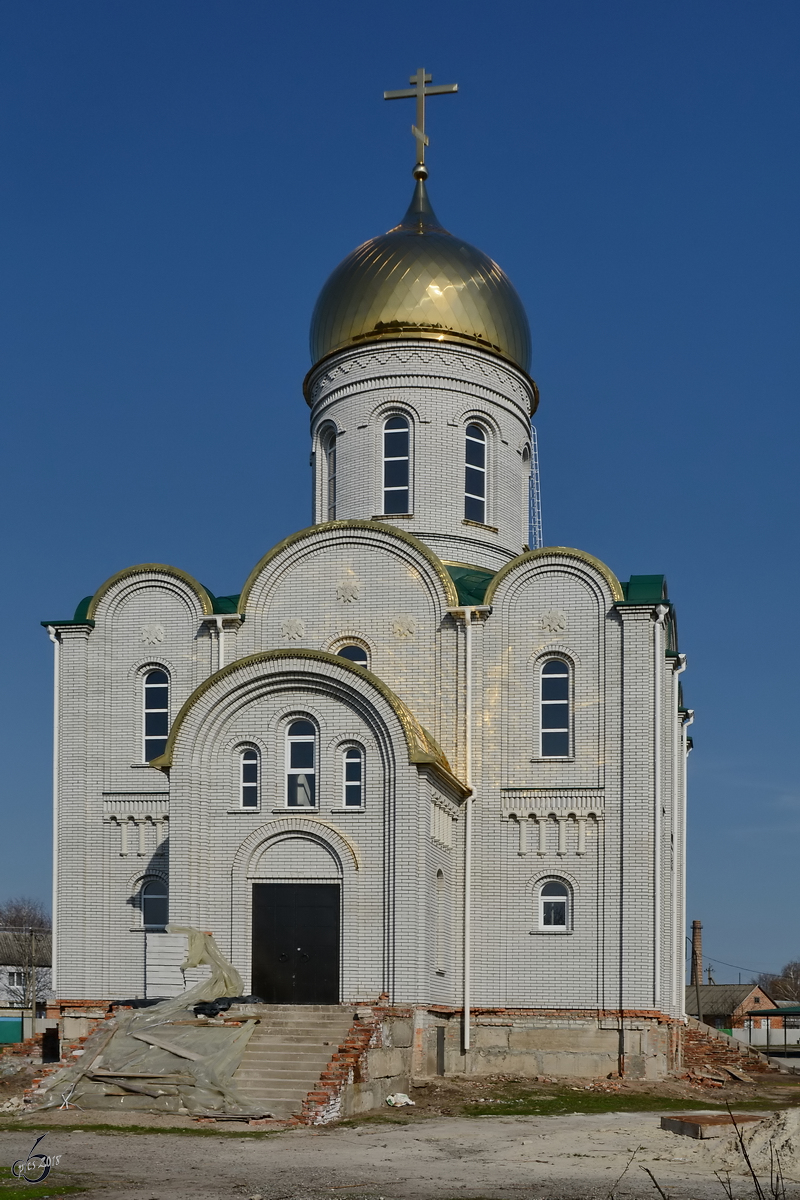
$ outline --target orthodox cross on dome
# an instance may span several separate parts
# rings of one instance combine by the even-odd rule
[[[416,140],[417,150],[417,160],[413,173],[415,178],[424,180],[428,174],[425,164],[425,148],[429,143],[425,125],[425,101],[429,96],[453,93],[458,91],[458,84],[429,86],[433,76],[425,73],[425,69],[420,67],[410,79],[411,88],[394,91],[384,91],[384,100],[412,98],[416,99],[416,124],[412,125],[412,133]]]

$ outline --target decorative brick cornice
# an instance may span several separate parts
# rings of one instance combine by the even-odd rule
[[[538,389],[534,381],[519,368],[495,357],[486,351],[461,345],[438,344],[430,349],[411,340],[407,342],[394,342],[390,349],[375,343],[356,348],[350,347],[336,352],[310,371],[304,383],[304,393],[310,406],[314,406],[326,389],[362,381],[374,375],[384,387],[392,380],[401,386],[422,377],[434,378],[438,386],[447,381],[457,384],[487,385],[507,399],[516,401],[531,415],[538,405]]]

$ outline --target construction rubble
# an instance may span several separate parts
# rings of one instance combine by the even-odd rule
[[[120,1007],[88,1037],[76,1061],[47,1080],[46,1090],[34,1109],[138,1110],[212,1116],[224,1114],[253,1116],[252,1103],[238,1094],[231,1082],[256,1024],[250,997],[242,997],[243,983],[239,975],[218,949],[212,935],[192,928],[170,926],[168,931],[188,936],[188,952],[183,971],[208,964],[210,976],[180,995],[143,1008]]]

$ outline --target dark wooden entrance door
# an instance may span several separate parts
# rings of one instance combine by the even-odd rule
[[[340,888],[338,884],[286,884],[253,884],[252,927],[252,991],[268,1003],[295,1004],[338,1004],[339,995]]]

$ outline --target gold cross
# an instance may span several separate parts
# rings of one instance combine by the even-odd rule
[[[412,126],[412,133],[416,140],[417,150],[417,166],[423,168],[423,172],[414,171],[415,176],[424,179],[428,174],[424,168],[425,156],[425,147],[430,144],[425,127],[425,101],[428,96],[453,93],[458,92],[458,84],[448,85],[426,86],[432,82],[432,76],[421,67],[410,79],[411,88],[384,92],[384,100],[416,98],[416,124]]]

